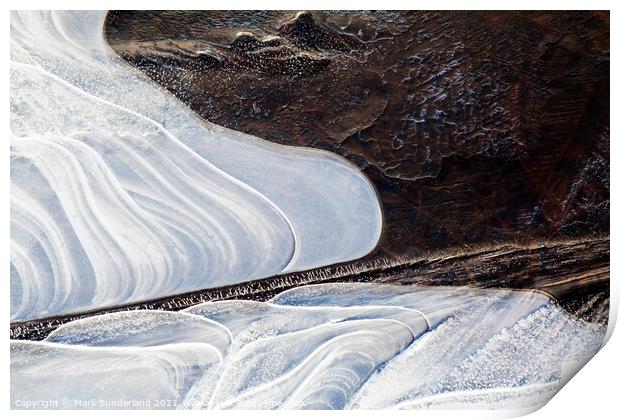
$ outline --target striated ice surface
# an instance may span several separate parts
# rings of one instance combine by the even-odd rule
[[[110,408],[124,408],[112,405],[117,401],[141,401],[182,400],[199,378],[214,372],[221,363],[221,353],[210,344],[182,343],[149,347],[93,347],[66,345],[46,342],[11,342],[11,386],[13,390],[11,396],[13,407],[17,401],[57,401],[65,403],[51,408],[94,408],[86,404],[93,400],[96,408],[108,408],[107,404],[111,404]]]
[[[11,13],[11,319],[23,320],[152,298],[204,287],[213,287],[357,258],[369,252],[380,238],[381,210],[374,189],[357,168],[337,156],[320,151],[276,145],[201,121],[165,90],[115,56],[104,41],[102,27],[106,12],[101,11],[20,11]]]
[[[462,287],[429,287],[364,284],[326,284],[300,287],[281,293],[269,302],[229,301],[204,303],[180,312],[136,311],[103,315],[69,323],[52,333],[44,342],[11,341],[11,399],[14,407],[15,401],[59,399],[71,401],[94,400],[97,407],[106,408],[125,403],[130,408],[253,409],[291,408],[330,409],[380,408],[479,408],[523,409],[543,405],[559,390],[563,363],[589,360],[602,345],[606,327],[574,319],[542,295],[534,292],[474,289]],[[157,406],[161,399],[173,401],[169,406]]]
[[[107,347],[153,346],[183,342],[204,343],[212,345],[222,354],[226,353],[232,342],[232,336],[229,330],[221,324],[202,317],[189,314],[159,311],[142,310],[138,312],[131,311],[114,313],[79,320],[63,325],[47,336],[46,341],[62,344],[68,344]]]

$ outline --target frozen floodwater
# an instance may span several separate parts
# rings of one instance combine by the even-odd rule
[[[11,319],[24,320],[146,299],[202,288],[218,286],[355,259],[371,251],[380,237],[382,222],[381,209],[373,187],[357,168],[335,155],[321,151],[277,145],[202,121],[169,93],[114,55],[105,42],[102,29],[105,11],[22,11],[11,13]]]
[[[488,408],[521,409],[543,405],[559,388],[563,363],[589,360],[603,343],[605,327],[574,319],[540,293],[476,289],[461,287],[426,287],[367,284],[328,284],[301,287],[281,293],[269,302],[226,301],[201,304],[180,312],[136,311],[103,315],[65,324],[42,342],[11,342],[11,401],[45,399],[77,401],[94,400],[104,408],[109,401],[134,402],[158,408],[156,400],[172,400],[171,406],[162,408],[220,409],[304,408],[321,409],[378,408]]]

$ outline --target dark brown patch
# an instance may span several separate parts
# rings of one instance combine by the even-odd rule
[[[106,36],[113,50],[176,95],[206,120],[279,143],[314,147],[338,153],[358,165],[378,189],[385,214],[384,236],[376,251],[383,256],[481,243],[576,237],[609,233],[609,12],[372,12],[142,11],[119,11],[108,14]]]

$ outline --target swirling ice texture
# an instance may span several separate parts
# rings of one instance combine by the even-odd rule
[[[199,288],[212,287],[354,259],[372,250],[381,233],[381,210],[373,187],[356,168],[334,155],[317,151],[276,145],[201,121],[163,89],[113,55],[104,42],[102,27],[106,12],[12,12],[11,23],[11,319],[22,320],[157,297]]]
[[[558,391],[563,363],[587,360],[601,347],[606,327],[575,320],[539,293],[462,288],[343,284],[326,284],[292,289],[267,302],[226,301],[201,304],[178,313],[140,311],[103,315],[69,323],[55,331],[42,343],[11,342],[11,401],[49,398],[152,401],[156,398],[173,399],[175,408],[214,409],[310,408],[315,409],[394,408],[479,408],[520,409],[541,406]],[[95,382],[99,371],[88,366],[89,357],[110,369],[111,378],[94,390],[82,386],[81,372]],[[148,389],[137,391],[135,385],[149,381],[157,392],[152,395]],[[141,351],[153,364],[132,358]],[[72,372],[68,378],[55,372]],[[204,351],[204,358],[193,353]]]

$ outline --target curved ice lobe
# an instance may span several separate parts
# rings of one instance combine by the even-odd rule
[[[425,315],[417,310],[396,306],[375,306],[371,305],[342,308],[321,306],[317,307],[293,307],[262,302],[246,301],[216,301],[194,306],[183,311],[189,313],[201,316],[225,326],[229,329],[234,338],[234,350],[259,339],[306,330],[325,324],[332,324],[350,321],[376,319],[397,321],[407,326],[411,331],[414,337],[419,337],[428,331],[429,325]]]
[[[44,341],[64,344],[81,345],[99,347],[129,347],[134,346],[147,347],[178,343],[205,343],[214,347],[223,355],[227,353],[232,343],[232,336],[229,330],[221,324],[202,317],[186,313],[142,310],[112,313],[88,318],[71,322],[60,327],[50,334]]]
[[[210,400],[211,408],[342,408],[353,394],[378,366],[392,358],[413,342],[414,337],[410,329],[405,324],[392,320],[360,320],[326,324],[300,331],[257,340],[243,347],[228,360]],[[256,407],[255,404],[266,404],[266,407]]]
[[[169,138],[149,122],[126,112],[107,113],[107,103],[94,108],[79,92],[64,87],[56,80],[46,80],[45,74],[28,67],[24,71],[31,71],[29,92],[38,97],[53,98],[60,93],[69,104],[55,117],[84,130],[67,137],[49,134],[30,137],[13,137],[12,148],[14,156],[11,180],[16,192],[27,197],[16,197],[12,222],[12,244],[26,250],[42,249],[40,259],[57,261],[68,269],[63,272],[38,261],[31,264],[42,279],[39,289],[52,289],[51,300],[42,297],[38,301],[23,299],[14,317],[25,317],[32,312],[54,314],[78,304],[100,306],[203,287],[209,278],[212,286],[254,276],[263,276],[284,268],[292,256],[295,241],[286,219],[271,205],[242,187],[214,175],[213,171],[199,159],[186,155],[181,145],[168,143],[166,153],[155,145],[168,142]],[[130,127],[141,131],[143,137],[137,142],[130,134],[114,129],[116,117],[123,114]],[[32,109],[34,100],[22,103],[21,110]],[[22,282],[29,281],[20,268],[24,264],[16,267]],[[112,127],[105,134],[97,131],[102,126]],[[34,230],[33,223],[50,228]],[[55,243],[47,244],[54,235]],[[62,300],[61,295],[75,302]],[[177,162],[170,161],[177,154]],[[149,145],[140,142],[148,139]]]
[[[102,27],[106,12],[26,12],[11,13],[11,257],[11,319],[31,319],[255,279],[283,272],[314,267],[357,258],[369,252],[379,240],[383,215],[373,187],[357,168],[340,158],[320,151],[280,146],[203,122],[159,86],[113,55],[104,41]]]
[[[11,368],[11,405],[15,405],[16,401],[42,401],[57,400],[58,404],[49,408],[67,409],[94,408],[175,408],[175,404],[158,406],[161,401],[180,401],[198,379],[216,369],[221,364],[221,354],[213,347],[207,344],[188,343],[149,347],[86,347],[43,342],[12,341],[10,346]],[[116,402],[122,402],[125,406],[118,406]]]
[[[496,306],[482,307],[468,313],[457,313],[431,333],[417,341],[364,384],[352,402],[350,408],[372,409],[395,408],[457,408],[477,406],[492,408],[523,408],[524,404],[543,405],[559,390],[563,364],[587,360],[595,355],[603,341],[604,328],[574,319],[553,304],[549,303],[531,312],[501,309]],[[425,376],[414,375],[425,368]]]
[[[346,307],[370,305],[395,306],[414,309],[425,315],[430,329],[444,321],[455,313],[474,310],[482,305],[495,305],[512,313],[520,314],[526,311],[532,311],[548,303],[548,297],[540,293],[528,291],[514,291],[507,289],[484,290],[467,287],[430,287],[411,285],[398,285],[376,284],[371,287],[365,284],[357,283],[333,283],[302,286],[282,292],[269,301],[274,304],[301,307],[328,306]],[[498,325],[503,325],[500,321]]]

